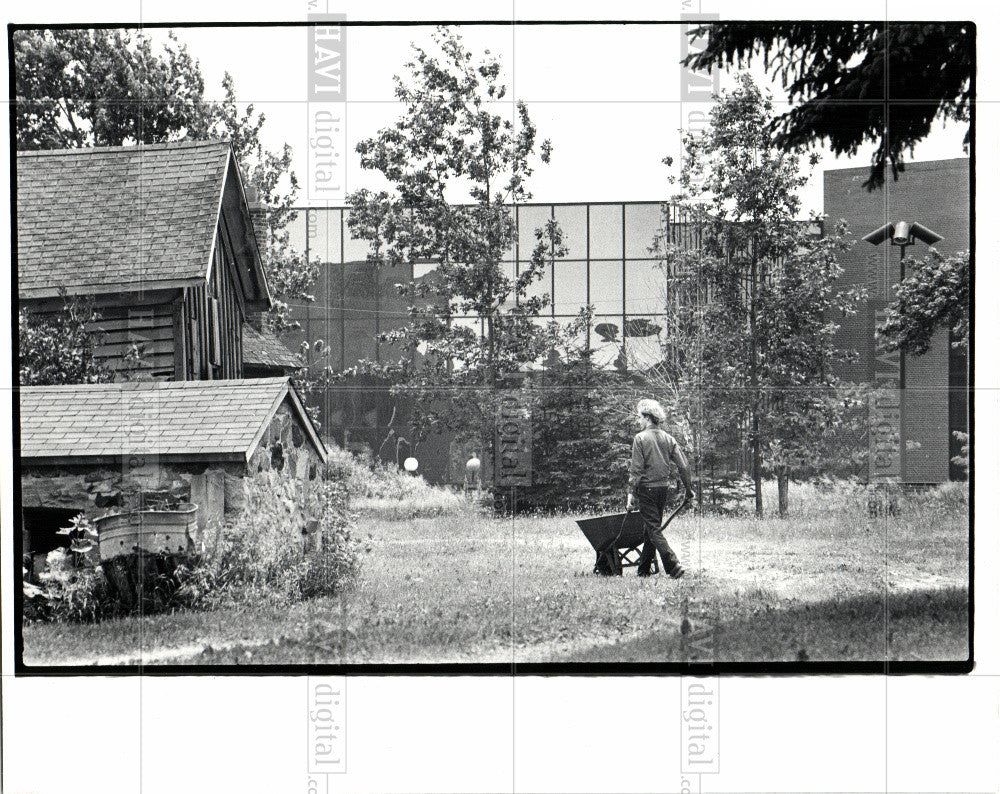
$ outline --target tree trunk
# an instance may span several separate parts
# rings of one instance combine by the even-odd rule
[[[753,438],[752,443],[753,456],[752,465],[752,476],[754,481],[755,497],[755,514],[757,518],[763,518],[764,513],[763,509],[762,486],[762,460],[760,444],[759,425],[759,420],[756,405],[753,412],[752,431]]]
[[[788,468],[785,466],[780,466],[777,471],[778,485],[778,495],[779,517],[786,517],[788,509]]]
[[[749,323],[750,327],[751,430],[752,436],[752,474],[755,492],[755,514],[757,518],[763,518],[763,506],[761,472],[762,466],[760,440],[759,412],[760,408],[757,324],[758,276],[759,264],[757,260],[756,249],[752,253],[750,283],[751,294]]]

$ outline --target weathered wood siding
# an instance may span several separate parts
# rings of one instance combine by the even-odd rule
[[[139,352],[136,374],[157,379],[172,379],[175,373],[174,358],[174,305],[170,302],[123,306],[102,306],[98,308],[100,319],[91,325],[96,337],[95,356],[117,371],[125,370],[128,353],[134,346]]]
[[[181,342],[175,352],[175,377],[179,380],[208,380],[241,378],[243,374],[242,363],[242,325],[246,313],[238,281],[238,275],[224,220],[220,220],[211,271],[207,284],[185,288],[174,319],[177,337]]]

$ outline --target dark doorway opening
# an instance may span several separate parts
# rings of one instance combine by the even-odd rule
[[[23,557],[29,580],[36,581],[38,571],[44,566],[46,555],[57,548],[67,548],[70,543],[70,536],[66,534],[58,534],[58,530],[69,526],[72,518],[81,512],[78,510],[59,508],[24,508],[22,512],[23,520]]]

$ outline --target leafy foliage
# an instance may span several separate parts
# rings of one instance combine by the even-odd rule
[[[487,51],[478,66],[457,33],[440,27],[434,35],[435,52],[414,45],[408,80],[396,76],[396,95],[404,110],[399,121],[358,144],[362,168],[381,172],[392,185],[394,192],[361,190],[349,195],[351,233],[372,243],[368,261],[383,269],[410,262],[434,262],[434,277],[412,287],[407,326],[381,335],[385,341],[400,343],[403,353],[397,361],[386,364],[363,362],[348,375],[371,374],[394,380],[396,392],[415,400],[414,435],[418,440],[431,430],[454,430],[480,440],[486,449],[492,436],[498,385],[547,351],[552,332],[536,321],[549,297],[526,295],[552,260],[565,254],[560,230],[553,221],[536,231],[536,244],[529,263],[515,278],[504,271],[505,254],[514,246],[516,232],[510,206],[530,199],[527,182],[533,171],[537,132],[523,103],[516,103],[517,122],[491,109],[506,96],[499,61]],[[547,163],[552,146],[546,141],[540,145],[540,159]],[[454,321],[459,316],[477,318],[475,324]]]
[[[729,23],[699,26],[688,33],[693,40],[708,36],[707,45],[685,57],[684,64],[693,69],[742,65],[758,54],[786,89],[791,109],[767,123],[776,147],[798,148],[819,140],[827,141],[835,154],[855,154],[867,140],[876,144],[867,186],[872,189],[884,183],[886,163],[890,164],[894,178],[905,169],[903,154],[926,136],[937,118],[968,122],[972,98],[971,80],[976,29],[969,23],[863,23],[795,22],[785,23]]]
[[[800,171],[800,157],[774,148],[766,131],[772,115],[772,104],[747,75],[742,77],[736,90],[720,98],[704,131],[686,134],[678,200],[700,233],[701,247],[694,249],[676,245],[663,236],[653,248],[662,256],[667,301],[664,363],[649,375],[654,390],[673,399],[691,433],[694,452],[702,467],[731,462],[746,438],[750,444],[758,515],[762,510],[760,480],[767,467],[784,477],[792,471],[815,473],[824,469],[824,442],[848,421],[863,394],[841,383],[829,365],[850,355],[834,346],[835,318],[853,312],[860,293],[836,289],[841,270],[836,256],[848,247],[843,224],[838,224],[818,238],[796,217],[800,206],[797,192],[809,177]]]
[[[262,221],[265,227],[258,239],[264,239],[265,249],[260,252],[268,282],[274,298],[274,306],[265,319],[270,330],[279,332],[298,326],[289,317],[289,300],[313,301],[314,297],[311,292],[319,273],[318,258],[310,262],[304,254],[291,249],[288,225],[298,217],[293,207],[298,195],[299,185],[296,174],[291,170],[292,152],[290,145],[284,144],[280,153],[270,151],[263,146],[260,135],[266,119],[251,103],[240,109],[232,76],[227,72],[223,77],[224,101],[213,105],[209,123],[209,136],[228,140],[249,184],[256,190],[256,197],[263,209]]]
[[[533,472],[531,485],[518,489],[518,504],[523,508],[533,510],[572,510],[589,512],[623,507],[628,477],[627,468],[631,450],[630,408],[634,405],[631,391],[618,372],[610,372],[591,366],[588,351],[575,350],[567,346],[542,374],[525,385],[527,404],[531,407]]]
[[[356,454],[338,447],[329,450],[325,478],[342,482],[355,510],[384,519],[394,517],[402,520],[419,517],[437,516],[458,511],[467,506],[458,494],[446,488],[429,484],[422,476],[407,473],[394,464],[375,458],[369,450]]]
[[[207,136],[211,110],[203,98],[204,84],[198,64],[171,34],[172,46],[156,52],[149,37],[135,30],[115,29],[89,30],[17,31],[14,38],[16,104],[15,112],[18,149],[46,149],[121,145],[128,142],[162,142],[186,137],[201,138]]]
[[[19,383],[23,386],[50,385],[111,382],[114,377],[113,371],[95,355],[98,339],[91,329],[99,317],[90,301],[75,298],[65,300],[62,310],[50,315],[34,315],[22,308],[18,314],[18,329]]]
[[[58,312],[42,314],[19,308],[19,385],[50,385],[110,382],[116,380],[134,381],[150,377],[143,370],[144,344],[136,342],[129,343],[120,359],[98,358],[95,351],[104,336],[99,327],[100,315],[94,308],[92,298],[68,298],[63,288],[63,306]]]
[[[184,575],[184,582],[177,595],[178,601],[187,605],[212,607],[225,603],[286,604],[320,594],[333,594],[348,586],[359,569],[361,544],[354,537],[344,483],[332,480],[318,480],[307,488],[296,481],[272,478],[263,473],[248,480],[248,503],[241,513],[222,527],[218,543],[202,564]]]
[[[959,431],[953,431],[953,435],[960,446],[959,454],[952,457],[950,462],[961,469],[966,478],[968,477],[970,464],[970,453],[969,434]]]
[[[912,274],[905,278],[898,287],[895,301],[888,307],[886,320],[876,330],[879,340],[887,350],[902,349],[908,353],[920,355],[928,351],[933,335],[940,329],[948,329],[952,335],[952,346],[967,350],[969,333],[969,314],[971,302],[971,279],[970,258],[968,250],[946,258],[934,249],[922,260],[909,259],[906,264]]]
[[[60,548],[52,551],[47,555],[44,569],[38,574],[39,586],[28,582],[26,574],[23,587],[25,617],[29,620],[62,621],[94,621],[101,617],[109,601],[107,584],[100,566],[95,566],[86,555],[69,549]]]

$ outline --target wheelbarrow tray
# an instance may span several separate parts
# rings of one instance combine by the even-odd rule
[[[635,548],[641,545],[645,539],[644,525],[640,512],[633,511],[628,513],[618,513],[577,520],[578,525],[596,552],[602,552],[614,544],[619,548]]]

